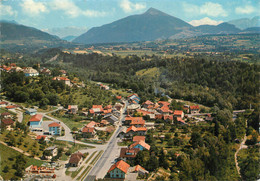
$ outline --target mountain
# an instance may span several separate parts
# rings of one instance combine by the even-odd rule
[[[256,16],[252,18],[253,19],[245,18],[232,20],[227,23],[231,24],[235,25],[238,29],[239,28],[243,30],[251,27],[260,27],[260,16]]]
[[[0,45],[1,47],[10,51],[15,51],[30,52],[41,48],[56,47],[61,46],[65,47],[67,46],[71,46],[71,43],[68,42],[60,39],[58,36],[51,35],[47,33],[34,28],[15,23],[11,22],[12,23],[5,21],[1,21],[0,24],[0,40],[1,38]]]
[[[236,27],[234,26],[236,25],[232,25],[228,23],[222,23],[218,25],[201,25],[194,28],[203,34],[230,34],[239,33],[241,30]]]
[[[142,14],[129,16],[111,23],[98,27],[91,28],[90,30],[73,40],[73,42],[81,43],[85,44],[100,43],[123,42],[146,41],[150,41],[160,39],[166,39],[173,35],[182,31],[186,29],[192,28],[192,26],[182,20],[175,17],[171,16],[156,9],[152,8]]]
[[[72,36],[67,36],[62,38],[62,39],[67,41],[72,42],[72,40],[73,40],[78,36],[74,36],[70,35]]]
[[[259,35],[260,31],[260,27],[250,27],[252,28],[248,28],[242,31],[241,33],[258,33]]]
[[[2,41],[11,40],[37,40],[54,41],[60,41],[60,39],[56,36],[51,35],[34,28],[25,26],[23,25],[6,22],[1,22],[1,28],[0,26],[1,33],[0,37]]]

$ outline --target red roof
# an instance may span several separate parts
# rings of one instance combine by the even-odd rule
[[[145,119],[144,121],[143,117],[132,117],[130,125],[144,125],[145,123]]]
[[[41,120],[43,116],[44,115],[39,114],[35,114],[37,115],[32,116],[30,120],[28,121],[31,122],[37,122],[41,121]]]
[[[158,104],[161,104],[165,106],[169,106],[171,104],[169,102],[165,101],[159,101]]]
[[[48,127],[60,127],[60,124],[56,122],[54,122],[50,124],[49,123]]]
[[[150,105],[153,105],[154,103],[149,100],[147,100],[147,101],[142,104]]]
[[[170,112],[170,110],[168,106],[166,105],[164,105],[160,108],[162,112]]]
[[[37,135],[36,139],[39,140],[42,138],[44,138],[45,141],[46,136],[44,135]]]
[[[134,146],[140,145],[145,148],[145,149],[150,150],[150,145],[149,145],[143,141],[139,141],[137,142],[136,142],[129,146],[130,149],[136,147]]]
[[[199,106],[197,105],[193,106],[190,106],[190,109],[193,110],[199,110]]]
[[[174,115],[180,115],[180,117],[183,113],[183,111],[181,110],[175,110],[174,113]]]
[[[120,100],[122,97],[123,96],[115,96],[117,97],[115,98]]]
[[[12,105],[6,106],[7,109],[12,109],[17,107],[13,105]]]
[[[127,133],[132,130],[133,131],[135,132],[137,128],[135,126],[131,126],[126,130],[126,134]]]
[[[78,151],[77,153],[72,154],[70,158],[69,163],[73,163],[71,164],[75,163],[78,164],[78,163],[81,159],[83,156],[83,154],[82,153]]]
[[[108,105],[103,108],[107,110],[109,109],[112,109],[112,106],[110,105]]]
[[[85,126],[91,128],[92,127],[93,129],[94,125],[95,127],[97,123],[93,121],[92,121]]]
[[[4,101],[2,101],[1,103],[0,101],[0,105],[6,104],[7,106],[8,103]]]
[[[8,112],[4,112],[0,115],[3,116],[5,116],[12,115]]]
[[[170,119],[168,120],[173,120],[173,115],[164,115],[164,120]]]
[[[9,118],[7,119],[3,119],[1,120],[4,125],[11,125],[15,122],[11,119]]]
[[[127,173],[127,172],[129,168],[131,166],[122,160],[121,160],[112,165],[108,171],[109,172],[115,169],[116,168],[117,168],[125,173]]]
[[[134,136],[133,138],[133,142],[144,141],[145,141],[145,136]]]
[[[133,149],[125,148],[121,148],[120,155],[120,157],[125,158],[132,158],[136,157],[137,153],[141,150],[138,148],[131,148]]]
[[[93,105],[92,108],[98,108],[103,109],[102,105]]]
[[[180,123],[185,123],[184,119],[183,121],[181,117],[177,117],[177,121],[182,122]]]
[[[83,133],[93,133],[94,132],[94,128],[86,127],[85,126],[82,130]]]
[[[155,117],[157,119],[163,119],[163,115],[161,114],[156,114]]]

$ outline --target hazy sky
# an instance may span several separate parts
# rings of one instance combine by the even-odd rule
[[[59,31],[64,33],[59,36],[63,36],[75,30],[80,34],[93,27],[103,25],[133,14],[141,14],[151,7],[158,9],[164,12],[181,19],[194,25],[207,24],[217,24],[222,22],[245,17],[251,18],[255,16],[259,16],[260,0],[0,0],[0,11],[1,19],[10,20],[14,20],[21,24],[34,27],[42,30],[55,32]]]

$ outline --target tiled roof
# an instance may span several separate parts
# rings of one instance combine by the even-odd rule
[[[78,163],[82,157],[84,155],[80,152],[79,152],[72,154],[70,158],[69,163],[73,163],[71,164],[75,163],[78,164]]]
[[[93,121],[92,121],[86,125],[86,127],[93,128],[97,123]]]
[[[93,133],[94,132],[94,128],[86,127],[85,126],[82,130],[83,133]]]
[[[37,115],[32,116],[30,120],[28,121],[31,122],[38,122],[42,119],[43,115],[39,114],[35,114]]]
[[[137,128],[134,126],[130,126],[126,131],[126,133],[130,132],[131,130],[135,132]]]
[[[159,101],[158,104],[161,104],[165,106],[169,106],[171,104],[169,102],[165,101]]]
[[[6,119],[3,119],[0,121],[6,125],[11,125],[15,122],[11,119],[10,118]]]
[[[142,104],[150,105],[153,105],[154,103],[149,100],[147,100],[147,101]]]
[[[54,122],[50,124],[49,123],[48,127],[60,127],[60,124],[56,122]]]
[[[127,173],[127,172],[129,168],[131,166],[122,160],[121,160],[111,166],[108,172],[109,172],[115,169],[116,168],[117,168],[125,173]]]
[[[5,116],[12,115],[8,112],[4,112],[0,115],[3,116]]]
[[[144,141],[145,141],[145,136],[134,136],[133,138],[133,142]]]
[[[7,109],[12,109],[17,107],[13,105],[12,105],[6,106]]]
[[[181,110],[175,110],[174,113],[174,115],[182,115],[183,111]]]
[[[134,171],[136,172],[140,170],[146,171],[147,172],[144,168],[139,165],[136,165]]]
[[[47,137],[44,135],[37,135],[36,139],[39,140],[42,138],[46,139],[45,138]]]
[[[190,106],[190,109],[193,110],[199,110],[199,106],[197,105],[193,106]]]
[[[4,101],[2,101],[1,100],[0,105],[6,104],[7,106],[8,103]]]
[[[180,123],[185,123],[184,119],[183,121],[181,117],[177,117],[177,121],[182,122]]]
[[[143,117],[132,117],[130,125],[144,125],[145,123],[145,119],[144,121]]]
[[[136,147],[134,146],[140,145],[145,148],[145,149],[150,150],[150,145],[149,145],[143,141],[139,141],[137,142],[136,142],[129,146],[130,149]]]

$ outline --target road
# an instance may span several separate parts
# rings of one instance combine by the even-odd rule
[[[113,162],[119,156],[120,152],[120,148],[117,144],[118,140],[117,136],[123,128],[118,125],[122,125],[122,121],[125,119],[125,115],[123,113],[125,112],[127,105],[126,101],[125,104],[125,106],[121,113],[119,124],[118,123],[117,128],[114,133],[107,145],[104,152],[100,158],[96,163],[89,173],[85,180],[85,181],[89,181],[92,180],[93,176],[95,176],[97,180],[99,178],[104,178],[108,170],[113,163],[110,162]]]

